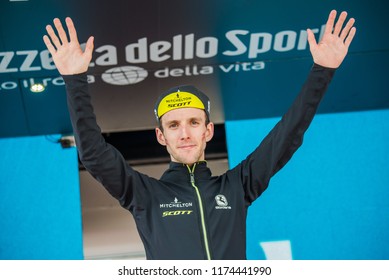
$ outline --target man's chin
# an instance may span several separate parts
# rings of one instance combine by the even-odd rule
[[[172,162],[173,161],[187,165],[191,166],[195,163],[200,161],[201,159],[197,157],[181,157],[177,158],[172,158]]]

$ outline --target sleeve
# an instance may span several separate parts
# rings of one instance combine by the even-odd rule
[[[148,177],[134,170],[128,165],[120,152],[110,144],[106,143],[100,128],[97,123],[88,91],[87,75],[85,73],[74,75],[63,75],[66,87],[68,108],[78,150],[80,159],[88,172],[103,185],[112,196],[116,198],[123,207],[130,210],[135,204],[140,205],[136,201],[142,201],[144,204],[144,196],[139,198],[142,192],[146,191]],[[136,193],[133,187],[137,186]]]
[[[260,144],[250,155],[231,171],[239,177],[244,189],[246,202],[250,205],[255,199],[259,197],[268,186],[271,177],[277,173],[291,158],[294,153],[302,144],[304,134],[308,128],[314,116],[328,86],[335,72],[335,69],[327,68],[314,64],[300,92],[288,110],[281,119]]]

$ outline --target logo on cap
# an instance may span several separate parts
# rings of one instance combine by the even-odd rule
[[[179,92],[174,92],[169,94],[162,99],[159,104],[157,110],[156,114],[158,118],[159,118],[166,113],[174,109],[185,108],[192,108],[205,109],[205,107],[202,101],[195,95],[189,92],[185,92],[181,91]]]

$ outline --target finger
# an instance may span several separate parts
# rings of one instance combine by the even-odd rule
[[[347,16],[347,12],[342,12],[339,17],[334,29],[333,34],[337,36],[339,35],[341,30],[342,30],[342,27]]]
[[[340,37],[343,41],[349,33],[352,27],[355,22],[355,20],[356,19],[353,18],[349,19],[349,20],[346,25],[343,29],[340,35]]]
[[[68,17],[65,19],[67,27],[69,33],[70,41],[75,43],[79,44],[76,30],[73,23],[72,19],[69,17]]]
[[[56,53],[56,50],[52,44],[48,36],[46,35],[44,35],[43,38],[43,40],[47,48],[51,54],[52,55]]]
[[[324,36],[328,34],[332,34],[334,26],[334,24],[337,12],[335,11],[337,10],[332,10],[329,15],[326,25],[325,30],[323,36]]]
[[[347,48],[349,47],[356,33],[356,29],[354,26],[350,31],[345,41],[345,44]]]
[[[52,41],[56,48],[57,49],[61,46],[61,42],[60,42],[51,25],[47,25],[46,28],[46,30],[50,37],[51,41]]]
[[[54,20],[54,24],[56,28],[60,39],[62,44],[67,44],[68,42],[67,36],[65,30],[64,30],[60,20],[57,18],[55,19]]]

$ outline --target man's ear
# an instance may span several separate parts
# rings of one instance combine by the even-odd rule
[[[157,140],[161,145],[166,146],[166,141],[164,136],[163,133],[160,128],[156,127],[158,128],[155,129],[156,135]]]
[[[213,138],[214,134],[214,123],[210,122],[209,122],[206,127],[206,142],[208,142]]]

